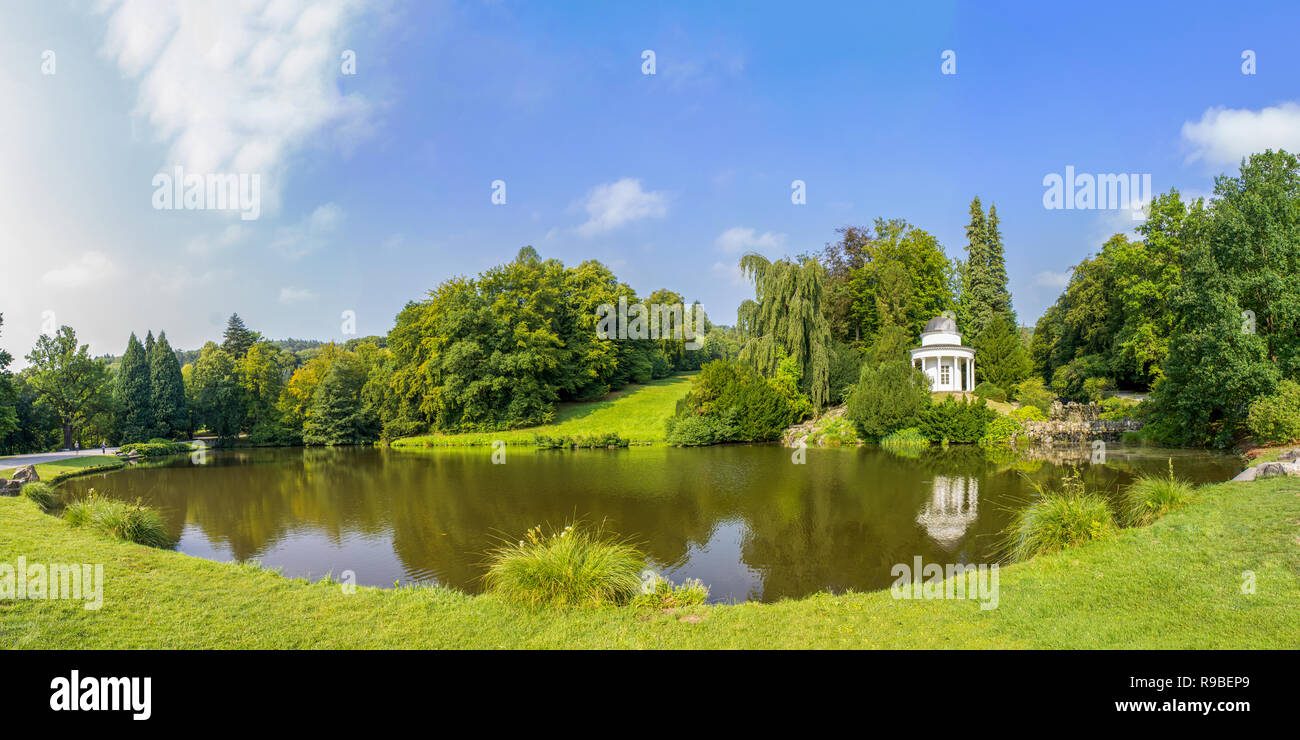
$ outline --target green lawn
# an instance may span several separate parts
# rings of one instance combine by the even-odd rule
[[[112,469],[121,467],[125,464],[121,459],[113,455],[85,455],[36,465],[35,470],[40,480],[48,482],[60,476],[65,477],[99,468]],[[0,478],[9,479],[19,468],[0,470]]]
[[[612,432],[634,443],[658,442],[664,439],[666,421],[674,413],[676,403],[689,389],[693,375],[680,375],[623,388],[598,401],[561,404],[557,406],[555,421],[551,424],[508,431],[448,435],[436,434],[399,439],[392,443],[394,447],[449,446],[489,445],[499,439],[509,444],[532,444],[535,435],[560,436],[582,436]]]
[[[807,598],[773,604],[701,607],[670,614],[614,608],[567,612],[521,609],[489,596],[470,596],[442,588],[360,589],[348,595],[338,586],[287,579],[254,567],[223,564],[109,540],[91,532],[71,528],[21,497],[0,499],[0,563],[13,564],[19,555],[31,563],[103,563],[106,576],[103,609],[92,612],[76,601],[0,600],[0,647],[23,648],[788,648],[800,647],[889,648],[1298,648],[1300,637],[1300,480],[1271,479],[1259,482],[1222,484],[1202,489],[1196,503],[1146,528],[1124,531],[1115,538],[1001,569],[999,608],[982,611],[975,600],[894,600],[888,591]],[[1255,593],[1243,594],[1243,572],[1254,572]]]

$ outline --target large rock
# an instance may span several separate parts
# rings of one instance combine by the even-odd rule
[[[1283,476],[1295,476],[1300,475],[1300,464],[1288,462],[1267,462],[1256,466],[1257,474],[1256,478],[1261,478]]]
[[[1300,460],[1300,448],[1296,448],[1283,452],[1278,456],[1278,460],[1283,461],[1295,461]]]
[[[28,465],[18,469],[10,479],[19,482],[23,484],[31,482],[36,482],[40,480],[34,465]]]
[[[19,494],[23,485],[22,481],[0,479],[0,495],[9,496],[15,496]]]

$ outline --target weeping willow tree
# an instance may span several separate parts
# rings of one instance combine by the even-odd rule
[[[783,358],[792,356],[802,370],[802,381],[816,410],[824,408],[830,398],[829,387],[831,330],[825,311],[826,269],[814,258],[802,257],[796,262],[784,258],[773,263],[759,254],[749,253],[740,258],[740,268],[746,277],[754,282],[756,297],[741,304],[738,310],[738,327],[745,342],[739,360],[751,365],[768,377],[774,377]]]

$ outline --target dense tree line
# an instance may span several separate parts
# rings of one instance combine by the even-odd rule
[[[16,376],[6,372],[12,358],[0,354],[0,441],[8,453],[84,444],[137,442],[207,433],[223,441],[262,445],[307,444],[354,444],[431,431],[495,430],[542,423],[553,418],[556,402],[595,399],[626,385],[699,368],[710,359],[738,357],[740,344],[736,334],[702,319],[703,334],[687,345],[686,303],[678,293],[658,289],[643,300],[604,265],[592,260],[570,269],[556,260],[542,260],[530,246],[513,261],[472,278],[454,278],[433,289],[426,300],[406,305],[388,336],[353,339],[343,345],[291,340],[272,343],[232,314],[220,342],[209,342],[196,352],[176,353],[163,333],[141,342],[133,332],[119,358],[92,358],[69,326],[38,340],[26,370]],[[644,341],[603,338],[597,332],[602,306],[631,304],[630,323],[655,327]],[[660,323],[651,308],[663,306],[669,318]]]
[[[1095,399],[1108,388],[1151,390],[1153,403],[1147,409],[1153,439],[1173,444],[1226,445],[1252,432],[1264,442],[1289,441],[1299,435],[1270,436],[1249,427],[1249,417],[1300,416],[1300,409],[1260,408],[1260,404],[1287,404],[1288,394],[1273,395],[1283,381],[1300,378],[1300,216],[1300,165],[1291,153],[1269,151],[1244,160],[1238,176],[1218,176],[1211,201],[1184,202],[1176,190],[1155,198],[1137,241],[1115,234],[1098,253],[1075,267],[1068,288],[1038,322],[1031,343],[1032,366],[1060,396],[1078,400]]]
[[[820,254],[775,259],[745,254],[739,265],[754,286],[754,298],[740,305],[734,330],[704,322],[698,350],[667,330],[641,304],[687,306],[681,295],[665,289],[640,297],[599,261],[569,267],[526,246],[512,261],[470,277],[452,277],[402,309],[388,335],[327,344],[298,340],[269,341],[233,314],[221,339],[192,352],[175,352],[164,335],[129,336],[121,358],[92,358],[69,326],[39,339],[21,373],[8,372],[13,358],[0,352],[0,448],[12,452],[103,440],[129,442],[205,433],[254,444],[353,444],[429,432],[489,431],[541,424],[553,419],[557,402],[597,399],[625,385],[703,368],[670,424],[669,438],[682,444],[774,439],[784,427],[841,402],[862,434],[881,438],[913,425],[925,436],[965,442],[988,422],[990,411],[981,403],[932,404],[925,376],[913,368],[907,355],[929,318],[952,311],[965,338],[977,349],[976,377],[984,396],[1005,397],[1044,409],[1055,396],[1095,400],[1111,388],[1152,389],[1153,402],[1145,406],[1154,438],[1180,444],[1224,444],[1258,428],[1283,437],[1300,427],[1295,381],[1300,377],[1300,166],[1291,154],[1267,152],[1244,162],[1238,177],[1218,177],[1212,202],[1184,203],[1176,190],[1155,198],[1137,239],[1116,235],[1074,269],[1067,288],[1030,333],[1015,323],[997,207],[971,201],[964,260],[949,260],[934,236],[900,219],[877,219],[871,227],[843,227]],[[625,340],[607,334],[612,305],[619,305],[619,323],[655,327]]]

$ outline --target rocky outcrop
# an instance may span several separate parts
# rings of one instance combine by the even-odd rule
[[[23,483],[19,481],[10,479],[0,479],[0,495],[7,496],[17,496],[21,490]]]
[[[18,469],[11,478],[11,480],[18,481],[24,484],[31,482],[36,482],[40,480],[34,465],[28,465]]]
[[[782,436],[781,441],[784,446],[794,448],[805,446],[841,446],[847,444],[860,445],[862,443],[853,432],[851,423],[845,418],[846,406],[843,405],[826,410],[822,415],[786,429]]]
[[[1231,480],[1235,481],[1251,481],[1270,477],[1289,476],[1300,476],[1300,462],[1281,461],[1261,463],[1255,466],[1247,468]]]

